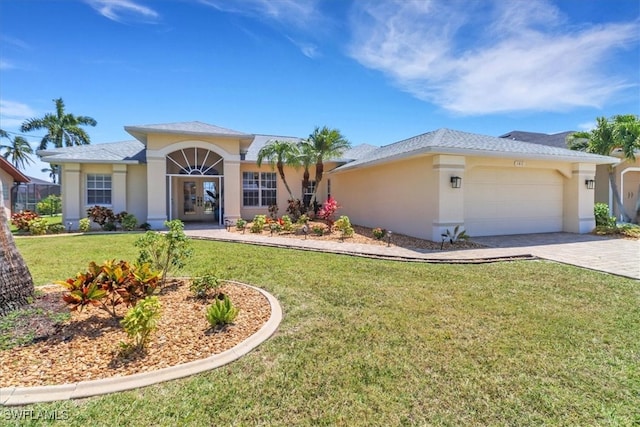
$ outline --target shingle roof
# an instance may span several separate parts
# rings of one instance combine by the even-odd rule
[[[568,136],[576,132],[574,131],[568,131],[552,134],[539,133],[514,130],[510,132],[500,136],[500,138],[504,138],[544,145],[552,146],[562,148],[567,148],[566,140]]]
[[[245,160],[256,162],[259,150],[271,141],[277,140],[282,141],[290,141],[296,143],[302,140],[302,138],[282,136],[268,135],[256,134],[254,139],[249,148],[246,155]]]
[[[15,182],[25,182],[25,183],[31,180],[19,170],[16,168],[7,160],[4,157],[0,156],[0,169],[4,170],[7,173],[13,178]]]
[[[605,156],[601,156],[560,148],[508,139],[482,135],[447,129],[433,131],[381,147],[366,154],[361,158],[336,169],[336,171],[348,170],[356,167],[425,154],[451,154],[485,156],[539,159],[543,160],[600,163],[617,163],[617,159]]]
[[[162,124],[143,125],[133,126],[125,126],[125,130],[135,136],[136,133],[140,133],[144,134],[149,133],[174,133],[200,135],[229,136],[246,137],[251,137],[254,135],[212,125],[197,121],[192,121],[190,122],[182,122]]]
[[[36,153],[41,157],[42,161],[54,164],[61,163],[77,162],[82,163],[142,163],[146,162],[146,150],[144,144],[136,140],[126,141],[66,147],[49,150],[40,150]]]

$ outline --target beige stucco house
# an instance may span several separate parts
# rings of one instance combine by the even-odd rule
[[[354,224],[386,228],[396,232],[438,241],[445,230],[461,225],[473,236],[565,231],[585,234],[594,228],[593,191],[586,183],[594,179],[597,165],[618,163],[618,159],[524,142],[443,129],[381,147],[363,144],[354,147],[340,158],[325,163],[326,176],[318,190],[319,201],[331,194],[341,206],[339,215],[348,215]],[[43,161],[62,166],[63,219],[76,227],[88,207],[98,204],[108,206],[116,212],[126,211],[155,228],[161,228],[165,220],[204,221],[222,226],[225,220],[252,219],[254,215],[267,213],[268,205],[277,204],[281,215],[285,213],[289,197],[277,172],[268,165],[256,166],[257,153],[268,141],[287,139],[297,142],[299,138],[245,133],[197,122],[124,127],[136,140],[38,151]],[[287,167],[285,175],[295,197],[302,198],[313,189],[302,189],[302,171]]]
[[[0,184],[2,187],[2,191],[3,197],[1,201],[6,213],[7,218],[10,218],[11,214],[11,189],[15,183],[26,183],[30,181],[30,179],[16,168],[9,162],[5,158],[0,156]]]

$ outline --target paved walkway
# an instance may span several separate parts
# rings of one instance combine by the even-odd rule
[[[640,240],[617,239],[591,235],[582,235],[570,233],[550,233],[504,236],[480,237],[471,239],[488,247],[479,249],[433,251],[408,249],[396,246],[382,246],[332,241],[264,235],[231,233],[222,228],[213,228],[189,224],[184,232],[191,237],[224,241],[231,241],[279,247],[300,249],[410,261],[437,262],[477,262],[519,258],[540,258],[640,280]]]

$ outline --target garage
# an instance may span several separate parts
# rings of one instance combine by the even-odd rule
[[[552,232],[563,231],[563,176],[553,169],[534,169],[516,168],[476,167],[467,171],[464,192],[464,209],[465,227],[469,235],[476,236]]]

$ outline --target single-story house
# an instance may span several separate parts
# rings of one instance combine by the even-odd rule
[[[624,159],[623,152],[613,152],[612,156],[621,159],[618,164],[601,164],[596,167],[594,199],[596,203],[605,203],[609,205],[611,214],[621,221],[631,221],[640,224],[640,152],[636,153],[636,161]],[[552,134],[547,134],[514,130],[499,137],[558,147],[567,148],[567,137],[576,131],[568,131]],[[613,168],[613,173],[622,203],[624,212],[620,211],[618,204],[614,202],[614,198],[609,176],[609,168]]]
[[[438,241],[442,233],[460,224],[471,236],[565,231],[579,233],[589,232],[594,228],[593,191],[589,184],[594,178],[597,165],[615,163],[619,159],[535,144],[445,129],[441,129],[381,147],[363,144],[353,147],[340,158],[325,162],[325,176],[318,191],[319,201],[331,194],[341,205],[338,215],[348,215],[354,224],[390,229],[395,232]],[[280,216],[285,213],[289,196],[277,172],[268,164],[257,167],[256,158],[260,148],[273,139],[297,141],[301,138],[244,133],[199,122],[178,123],[124,127],[136,140],[38,151],[43,161],[62,166],[63,219],[76,227],[88,208],[96,204],[111,207],[115,212],[126,211],[155,228],[162,228],[164,220],[205,221],[220,225],[226,220],[251,219],[257,214],[266,214],[269,205],[278,204]],[[286,167],[285,176],[296,197],[302,198],[313,191],[313,186],[302,188],[302,170]]]
[[[0,182],[2,186],[2,192],[3,196],[1,201],[6,213],[7,218],[10,218],[12,202],[11,198],[12,190],[15,184],[27,183],[31,180],[3,157],[0,155]]]

